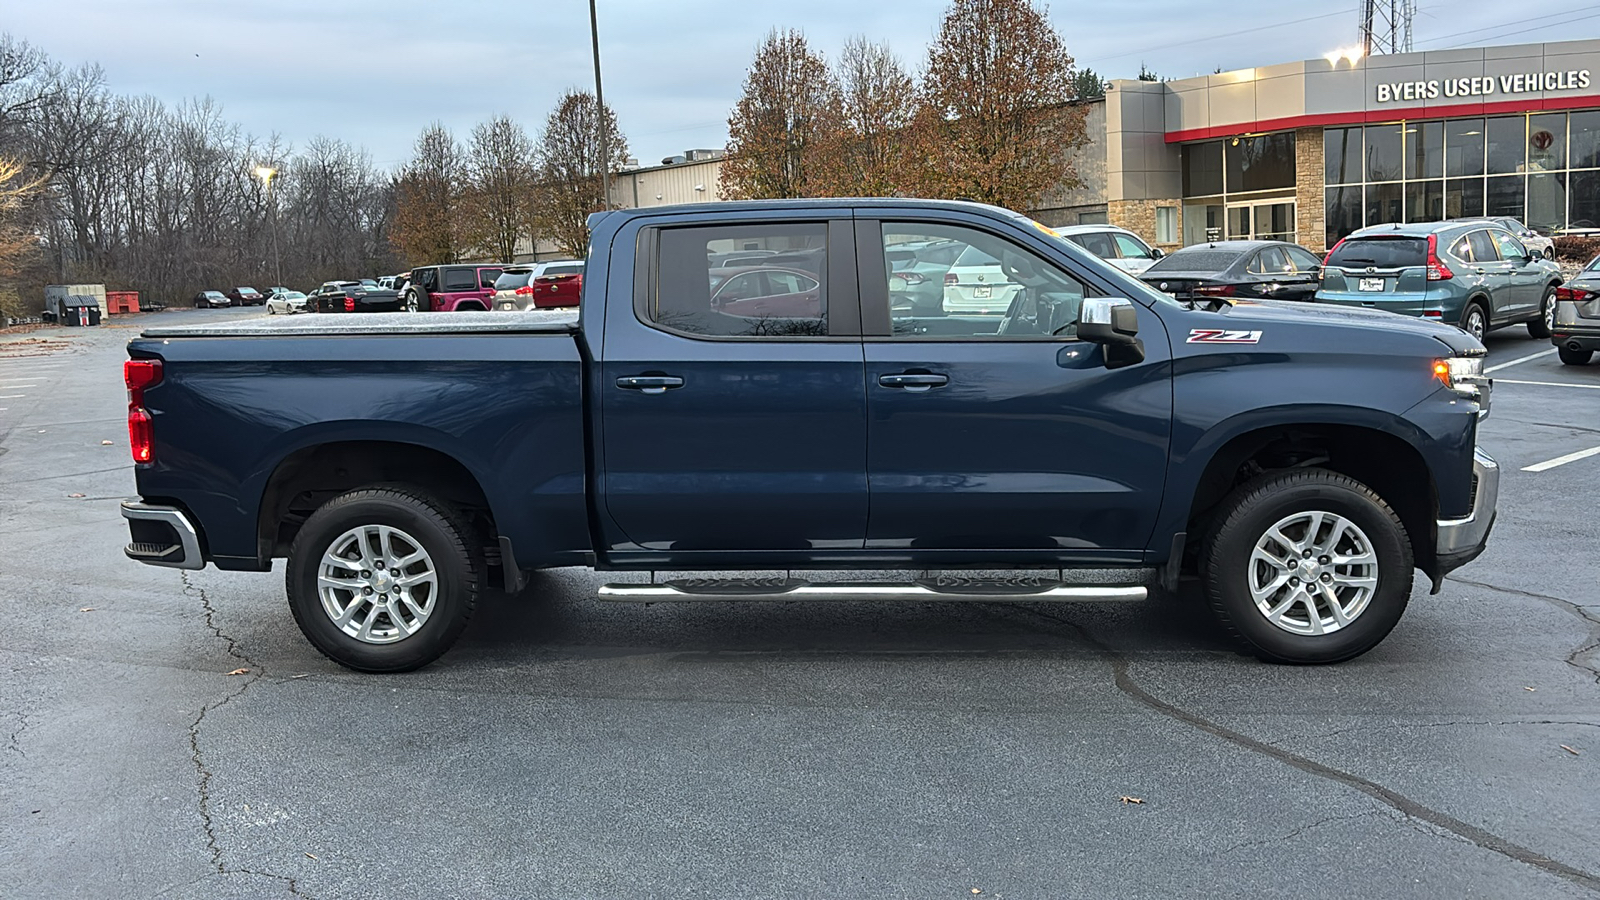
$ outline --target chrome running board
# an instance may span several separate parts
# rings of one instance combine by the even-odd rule
[[[1039,580],[996,580],[943,577],[899,583],[840,582],[815,584],[798,579],[689,579],[656,583],[614,583],[601,586],[598,599],[613,602],[645,602],[734,600],[738,601],[843,600],[943,601],[1036,601],[1069,602],[1142,601],[1148,597],[1147,587],[1136,585],[1081,585]]]

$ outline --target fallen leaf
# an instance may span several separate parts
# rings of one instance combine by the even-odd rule
[[[306,851],[305,856],[308,858],[314,860],[318,860],[318,857]]]
[[[1145,802],[1143,798],[1123,795],[1119,798],[1121,802],[1126,805],[1131,804],[1136,805],[1140,805]]]
[[[1523,690],[1530,692],[1535,692],[1537,689],[1534,687],[1529,686],[1525,686]]]
[[[86,495],[82,493],[70,493],[68,498],[79,499],[84,498]]]
[[[1572,747],[1561,743],[1560,748],[1568,752],[1573,755],[1581,755],[1579,750]]]
[[[235,676],[249,673],[250,669],[241,667],[226,673],[225,674],[229,676]]]
[[[78,610],[83,613],[94,611],[97,609],[94,607],[83,607]]]
[[[110,446],[114,445],[114,442],[110,440],[102,440],[100,445],[106,446]]]

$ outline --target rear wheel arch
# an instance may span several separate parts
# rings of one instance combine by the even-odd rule
[[[1399,517],[1412,543],[1416,566],[1433,578],[1436,572],[1435,547],[1438,495],[1432,472],[1420,451],[1402,437],[1371,426],[1325,423],[1265,426],[1232,436],[1211,455],[1197,483],[1188,509],[1188,547],[1196,547],[1213,524],[1211,520],[1219,505],[1238,487],[1270,472],[1314,466],[1344,475],[1362,483],[1384,500]]]

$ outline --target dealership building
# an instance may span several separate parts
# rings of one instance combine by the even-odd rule
[[[1090,143],[1076,154],[1081,185],[1054,193],[1035,215],[1052,226],[1105,221],[1126,227],[1165,248],[1218,239],[1282,239],[1320,251],[1361,226],[1477,215],[1513,216],[1540,230],[1600,227],[1600,41],[1591,40],[1293,62],[1165,82],[1117,81],[1089,110]]]

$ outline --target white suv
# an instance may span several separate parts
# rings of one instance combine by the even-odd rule
[[[1162,256],[1162,251],[1152,248],[1133,232],[1116,226],[1101,224],[1062,227],[1054,229],[1064,238],[1096,255],[1125,272],[1136,275],[1143,272]]]

